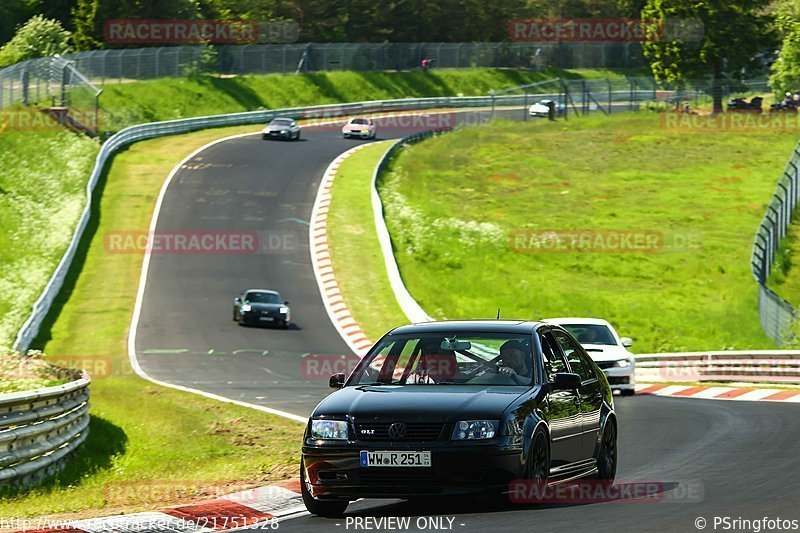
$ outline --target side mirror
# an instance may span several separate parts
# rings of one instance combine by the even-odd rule
[[[581,378],[578,374],[570,373],[555,373],[554,380],[551,384],[554,391],[564,390],[574,390],[580,388],[581,384]]]
[[[623,347],[631,347],[633,343],[633,339],[626,337],[620,338],[620,342]]]
[[[289,301],[287,299],[285,302],[284,300],[284,305],[289,305]]]
[[[345,373],[338,373],[332,375],[329,380],[329,387],[335,389],[339,389],[343,388],[345,380]]]
[[[241,298],[239,297],[235,297],[234,300],[234,302],[238,304],[239,303],[241,303]]]

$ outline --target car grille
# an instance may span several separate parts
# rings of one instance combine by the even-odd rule
[[[630,383],[630,380],[628,376],[610,376],[607,378],[610,385],[625,385]]]
[[[604,361],[600,362],[596,362],[597,366],[601,369],[607,369],[612,368],[616,365],[616,361]]]
[[[369,483],[393,485],[402,482],[435,482],[438,478],[436,473],[430,469],[415,468],[397,469],[389,469],[379,468],[377,469],[360,469],[359,474],[360,480],[365,483]]]
[[[406,423],[407,431],[404,438],[394,439],[389,436],[389,428],[393,422],[383,422],[381,423],[357,423],[355,426],[357,438],[362,440],[379,441],[399,441],[422,442],[439,440],[444,429],[445,424],[441,423]]]

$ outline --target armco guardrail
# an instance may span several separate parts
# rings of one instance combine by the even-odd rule
[[[402,280],[398,265],[394,256],[390,235],[385,220],[382,202],[377,187],[381,176],[386,170],[390,162],[402,148],[430,137],[436,134],[436,130],[432,130],[412,134],[401,139],[387,150],[377,165],[373,174],[371,199],[374,221],[386,268],[389,281],[396,299],[403,312],[412,323],[425,322],[433,320],[421,307],[411,295]]]
[[[28,487],[36,484],[44,478],[60,470],[68,457],[87,438],[89,421],[89,378],[84,374],[67,384],[43,389],[0,395],[0,486]]]
[[[751,268],[753,275],[759,286],[759,317],[762,328],[769,337],[782,344],[793,338],[792,328],[795,321],[800,314],[797,309],[766,286],[781,240],[786,235],[800,196],[800,143],[797,144],[778,183],[763,219],[756,233],[751,258]]]
[[[769,350],[765,351],[723,351],[652,354],[639,354],[635,356],[637,381],[735,381],[765,383],[800,384],[800,351],[786,350]]]
[[[94,167],[86,187],[86,205],[82,213],[69,245],[40,297],[34,304],[32,312],[15,339],[14,349],[24,354],[40,328],[41,323],[64,282],[90,217],[92,193],[107,161],[122,147],[142,140],[216,127],[265,123],[278,115],[299,119],[327,119],[362,113],[449,108],[489,107],[492,103],[492,97],[481,97],[446,97],[376,101],[239,113],[177,120],[138,125],[126,128],[112,136],[104,143],[97,156]],[[495,100],[495,105],[518,105],[522,95]]]

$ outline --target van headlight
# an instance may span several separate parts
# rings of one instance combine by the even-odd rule
[[[632,365],[632,363],[630,359],[624,359],[616,361],[616,366],[619,367],[624,368],[628,367]]]
[[[332,440],[348,440],[348,424],[346,421],[330,420],[312,420],[311,425],[311,437],[315,439]]]
[[[477,421],[460,421],[455,424],[451,439],[454,440],[470,440],[489,439],[494,437],[497,433],[499,421],[493,420],[479,420]]]

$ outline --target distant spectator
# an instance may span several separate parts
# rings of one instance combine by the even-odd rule
[[[421,62],[421,67],[423,71],[427,71],[429,67],[429,62],[427,58],[423,58]]]

